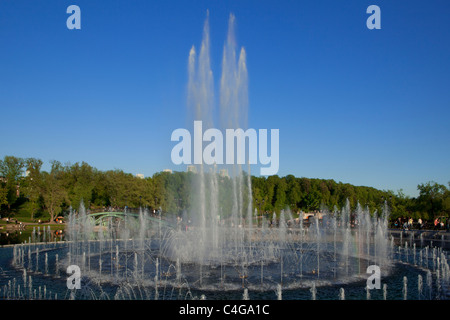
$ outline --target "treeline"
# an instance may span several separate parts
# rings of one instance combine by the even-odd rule
[[[148,207],[152,209],[161,207],[164,214],[179,214],[191,207],[190,191],[195,174],[191,172],[160,172],[144,179],[125,173],[121,170],[100,171],[84,162],[64,165],[57,161],[52,161],[49,172],[42,170],[43,160],[32,158],[24,159],[6,155],[0,162],[0,207],[2,214],[13,215],[20,208],[28,213],[31,218],[50,216],[51,221],[71,207],[78,208],[82,200],[88,208],[101,210],[110,206],[122,208],[126,206],[131,208]],[[287,208],[294,212],[302,211],[307,212],[327,209],[331,211],[342,208],[348,198],[352,209],[359,203],[363,206],[368,206],[371,212],[380,211],[386,200],[391,211],[391,218],[406,217],[429,219],[439,216],[447,216],[450,212],[450,190],[446,186],[431,182],[418,185],[420,195],[416,198],[407,197],[402,192],[384,191],[369,187],[357,186],[332,180],[301,178],[290,175],[286,176],[251,177],[253,206],[261,214],[269,215]],[[219,188],[230,190],[225,186],[231,183],[229,178],[219,177]],[[231,195],[226,192],[221,192],[222,201]]]
[[[344,206],[346,199],[349,199],[351,210],[355,209],[358,203],[364,207],[368,206],[371,212],[381,212],[383,206],[386,201],[390,211],[391,220],[401,217],[421,218],[426,220],[441,216],[448,216],[450,212],[450,189],[443,185],[432,182],[417,185],[420,195],[416,198],[408,197],[401,190],[396,193],[390,190],[386,191],[379,190],[372,187],[357,186],[332,180],[300,178],[289,175],[285,177],[271,176],[267,178],[261,177],[252,177],[252,185],[254,201],[257,209],[262,202],[262,210],[277,211],[287,207],[296,211],[301,210],[305,212],[319,210],[326,210],[330,211],[339,210]]]

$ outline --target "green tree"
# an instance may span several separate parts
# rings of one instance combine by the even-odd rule
[[[50,221],[54,220],[62,210],[62,206],[64,202],[68,200],[67,192],[64,185],[64,169],[60,162],[56,161],[51,161],[51,169],[50,173],[44,172],[42,177],[43,179],[43,193],[42,193],[45,205],[50,215]]]
[[[105,174],[105,184],[107,193],[109,197],[109,201],[112,206],[116,206],[120,207],[129,206],[129,200],[131,200],[130,194],[129,190],[133,187],[130,182],[133,178],[132,174],[127,174],[120,170],[115,170],[113,171],[107,171]]]
[[[443,194],[442,205],[442,209],[446,216],[450,216],[450,189],[448,188],[447,187]],[[449,183],[449,188],[450,186],[450,181]]]
[[[80,206],[82,200],[87,208],[89,206],[92,200],[92,194],[94,187],[94,177],[96,170],[86,163],[82,161],[82,164],[76,163],[71,166],[66,166],[64,174],[69,200],[72,207],[77,208]]]
[[[104,172],[96,170],[93,175],[92,182],[93,182],[92,197],[92,201],[91,203],[93,207],[101,208],[109,206],[110,204],[106,181],[106,175]]]
[[[280,178],[276,180],[275,189],[275,198],[274,207],[277,212],[279,212],[287,206],[288,206],[286,193],[288,189],[288,186],[286,182],[285,178]]]
[[[291,206],[291,210],[296,211],[298,210],[302,198],[302,194],[299,182],[298,181],[293,175],[289,175],[286,177],[287,187],[287,203]]]
[[[4,180],[4,187],[2,187],[6,189],[6,198],[7,202],[8,210],[10,210],[12,205],[16,202],[19,196],[20,192],[20,184],[22,177],[23,173],[23,169],[25,165],[24,159],[11,156],[5,156],[3,160],[0,160],[0,176],[2,176]]]
[[[446,213],[446,199],[445,195],[448,194],[448,189],[443,185],[437,183],[433,181],[418,185],[419,195],[417,202],[418,206],[421,210],[429,213],[430,218],[434,219],[438,216]]]
[[[26,164],[26,170],[27,174],[24,180],[23,187],[23,191],[28,201],[25,205],[30,213],[32,220],[35,214],[40,207],[41,206],[43,181],[42,182],[42,177],[41,168],[43,164],[42,160],[33,158],[29,158],[25,160]]]
[[[2,205],[6,205],[8,204],[7,195],[7,190],[5,186],[2,185],[4,184],[1,180],[0,183],[0,208]]]

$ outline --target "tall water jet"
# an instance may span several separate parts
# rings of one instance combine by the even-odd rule
[[[243,300],[249,300],[248,288],[245,288],[244,291],[243,296]]]
[[[212,113],[214,102],[214,94],[213,75],[210,64],[210,47],[209,24],[209,11],[203,29],[203,37],[198,57],[194,45],[189,52],[188,75],[188,106],[191,110],[194,121],[202,121],[202,127],[194,126],[194,135],[202,136],[202,129],[207,129],[212,127]],[[203,161],[203,149],[201,145],[194,148],[194,163],[201,163],[197,168],[198,174],[193,181],[194,185],[191,188],[194,201],[191,210],[198,231],[195,237],[197,241],[195,256],[198,261],[202,264],[206,253],[208,241],[210,234],[207,230],[207,223],[212,221],[207,218],[219,213],[210,211],[206,206],[206,188],[205,186],[208,175]],[[191,253],[191,259],[194,253]]]
[[[312,286],[310,290],[311,294],[311,300],[316,300],[317,289],[316,288],[315,281],[314,283],[313,281]]]
[[[194,144],[194,161],[197,173],[192,176],[190,216],[195,227],[189,229],[187,234],[178,233],[179,241],[172,249],[174,261],[177,256],[184,262],[195,262],[201,264],[218,263],[227,258],[222,255],[230,251],[223,246],[234,247],[235,253],[240,252],[239,259],[247,259],[252,257],[251,243],[252,233],[252,205],[251,176],[243,171],[241,164],[233,165],[223,165],[221,159],[213,163],[203,162],[203,141]],[[235,25],[234,15],[230,15],[227,36],[223,50],[222,71],[219,88],[220,126],[224,129],[237,129],[245,128],[247,121],[247,73],[245,51],[242,47],[237,59],[236,41],[234,33]],[[202,137],[203,131],[208,132],[215,130],[214,121],[217,115],[215,108],[214,80],[211,66],[209,24],[209,11],[204,24],[202,41],[199,52],[194,45],[189,52],[188,71],[187,102],[194,125],[194,136]],[[220,185],[228,190],[219,190],[219,184],[218,165],[224,167],[226,181]],[[224,235],[223,221],[231,225],[231,231]],[[220,148],[217,141],[212,141],[208,147],[214,146],[215,153]],[[220,194],[226,194],[230,196],[220,198]]]
[[[317,214],[314,218],[314,224],[316,247],[316,262],[317,260],[316,269],[317,276],[319,279],[320,275],[320,245],[321,237],[319,225],[319,218]]]
[[[282,300],[282,288],[281,284],[277,284],[277,300]]]
[[[38,272],[39,272],[39,248],[36,248],[36,255],[35,257],[36,261],[35,265],[36,265],[35,267],[35,271]]]
[[[340,288],[339,295],[339,300],[345,300],[345,292],[344,288]]]
[[[422,275],[419,274],[418,277],[418,299],[420,300],[422,296],[423,288],[423,280]]]
[[[403,291],[402,289],[403,296],[403,300],[407,300],[407,278],[405,275],[403,278]]]
[[[44,256],[45,256],[44,263],[44,274],[47,275],[48,273],[48,253],[46,252]]]
[[[430,270],[427,270],[426,278],[426,282],[428,291],[429,299],[430,301],[432,298],[432,276]]]
[[[26,288],[27,284],[27,274],[26,269],[23,269],[23,277],[24,289]]]
[[[59,255],[57,254],[55,254],[55,275],[58,279],[59,277]]]
[[[138,237],[139,243],[139,249],[142,250],[144,249],[144,242],[146,237],[146,233],[148,228],[147,224],[148,218],[147,220],[148,214],[147,209],[144,209],[144,211],[141,207],[139,210],[139,227],[140,225],[139,232],[139,239]]]
[[[138,257],[136,251],[134,254],[134,260],[133,271],[133,275],[136,281],[138,278]]]

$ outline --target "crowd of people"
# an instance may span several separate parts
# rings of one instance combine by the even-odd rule
[[[412,217],[406,218],[408,217],[400,217],[393,222],[393,227],[396,228],[406,230],[411,230],[416,229],[420,230],[424,229],[443,230],[450,231],[450,219],[446,217],[438,217],[431,221],[429,221],[419,218],[415,221]]]

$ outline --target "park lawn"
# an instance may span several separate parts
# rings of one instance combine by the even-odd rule
[[[25,204],[22,204],[17,210],[15,215],[10,218],[15,219],[19,221],[26,223],[31,223],[36,222],[36,224],[39,219],[42,221],[47,221],[50,219],[50,215],[47,213],[42,213],[38,215],[32,219],[30,213],[26,208]]]
[[[38,219],[39,220],[47,222],[50,218],[49,214],[45,212],[40,212],[32,219],[30,213],[25,204],[23,204],[14,209],[14,214],[9,217],[14,222],[8,222],[14,225],[16,218],[18,222],[22,222],[26,224],[25,229],[21,230],[10,230],[10,232],[15,234],[17,232],[21,242],[27,241],[28,243],[31,236],[34,228],[37,233],[38,229],[42,232],[45,229],[47,232],[49,225],[51,232],[53,236],[56,230],[65,230],[65,224],[58,224],[54,223],[50,224],[46,223],[38,223]],[[0,218],[0,226],[5,228],[1,230],[2,232],[6,231],[6,221]]]
[[[26,225],[25,230],[15,230],[11,232],[14,233],[18,233],[20,239],[20,243],[26,241],[27,243],[30,241],[33,230],[33,227],[37,233],[38,229],[38,227],[41,232],[45,229],[45,231],[47,231],[49,225],[52,235],[54,235],[55,231],[60,230],[65,230],[65,224],[41,224],[35,223],[37,224],[32,224]],[[59,241],[59,237],[58,240],[56,241]],[[48,239],[45,240],[48,241]]]

